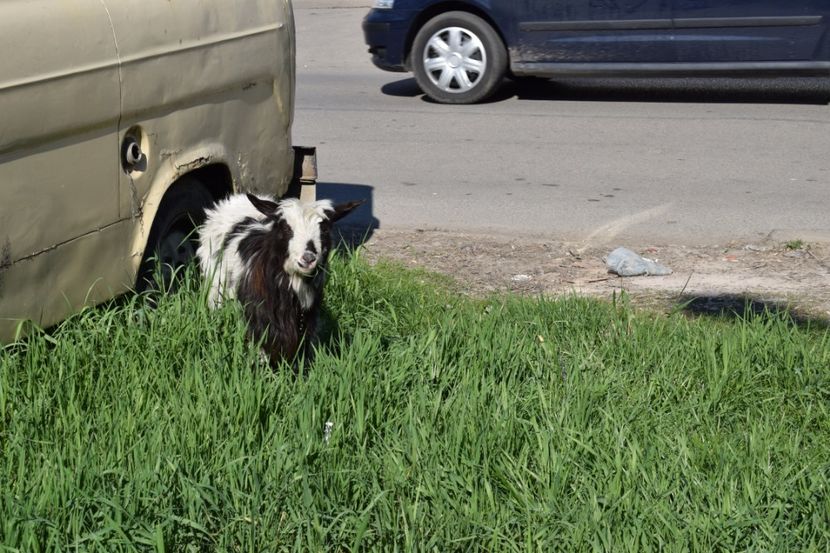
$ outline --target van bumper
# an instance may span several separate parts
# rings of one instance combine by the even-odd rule
[[[294,162],[292,178],[286,196],[291,197],[296,197],[305,202],[316,201],[316,196],[317,168],[316,147],[302,146],[293,146],[294,154]]]

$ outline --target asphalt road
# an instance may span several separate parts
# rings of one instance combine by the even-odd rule
[[[298,72],[294,143],[318,146],[319,197],[367,199],[359,218],[383,229],[439,229],[541,236],[590,245],[621,243],[704,245],[739,240],[755,242],[768,238],[830,242],[830,110],[827,84],[807,80],[739,81],[567,81],[517,85],[510,82],[491,103],[473,106],[442,106],[425,100],[409,74],[382,72],[371,64],[359,25],[367,10],[360,1],[295,0]]]

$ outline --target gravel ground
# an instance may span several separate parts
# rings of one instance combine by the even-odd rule
[[[680,307],[699,313],[715,313],[734,310],[742,311],[748,301],[754,310],[787,308],[799,317],[830,322],[830,244],[787,243],[768,240],[761,243],[733,243],[692,247],[675,245],[624,245],[646,257],[657,260],[673,270],[673,275],[658,277],[646,276],[622,278],[607,271],[603,259],[614,247],[583,247],[573,244],[530,238],[514,238],[433,230],[403,231],[375,230],[364,244],[364,254],[371,263],[383,259],[448,275],[454,279],[460,292],[478,296],[505,291],[534,295],[559,295],[573,293],[608,298],[624,290],[635,304],[668,311]]]

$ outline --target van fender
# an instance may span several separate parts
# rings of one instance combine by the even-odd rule
[[[154,174],[148,190],[138,207],[132,210],[135,222],[131,244],[131,271],[135,276],[142,260],[152,226],[158,213],[159,207],[167,191],[183,177],[199,169],[212,165],[223,165],[229,170],[233,187],[245,178],[245,156],[240,153],[235,160],[220,143],[199,146],[185,150],[161,150],[158,155],[158,169]]]

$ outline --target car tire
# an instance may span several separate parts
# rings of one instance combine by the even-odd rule
[[[469,104],[479,102],[490,96],[502,82],[507,70],[507,53],[501,38],[489,24],[478,16],[467,12],[451,11],[436,16],[423,25],[415,36],[410,56],[410,61],[417,83],[427,96],[441,103],[454,104]]]
[[[206,208],[213,204],[214,199],[206,187],[197,178],[186,176],[174,184],[164,196],[153,223],[137,277],[136,288],[139,292],[150,290],[170,291],[176,289],[184,268],[195,259],[198,242],[198,228],[204,221]]]

